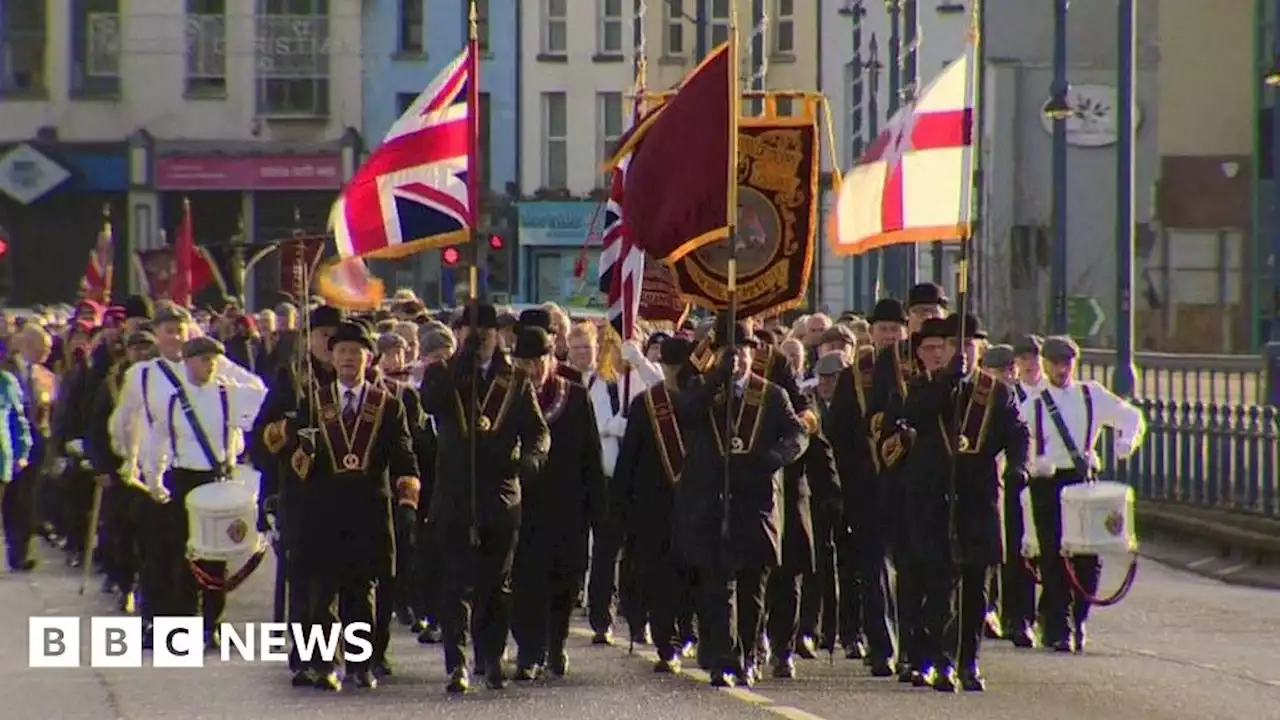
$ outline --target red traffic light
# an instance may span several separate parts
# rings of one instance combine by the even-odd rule
[[[502,237],[498,235],[490,235],[488,239],[489,247],[494,250],[502,250],[504,246],[504,241]]]
[[[460,251],[455,247],[451,246],[443,249],[442,254],[442,262],[447,266],[453,266],[458,264],[461,259]]]

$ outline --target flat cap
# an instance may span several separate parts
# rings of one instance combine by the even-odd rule
[[[1027,334],[1019,337],[1012,344],[1013,351],[1016,356],[1029,355],[1040,356],[1044,342],[1043,338],[1034,334]]]
[[[421,351],[427,354],[443,350],[448,350],[452,351],[456,346],[456,339],[452,331],[448,327],[443,327],[433,329],[423,334],[421,341]]]
[[[821,357],[814,366],[815,373],[819,376],[826,376],[837,375],[847,368],[850,364],[848,359],[844,353],[840,352],[829,352]]]
[[[384,332],[378,338],[376,346],[377,352],[384,353],[399,349],[407,351],[408,345],[404,338],[398,334],[393,332]]]
[[[835,325],[824,331],[820,339],[820,344],[825,344],[838,343],[848,346],[856,345],[857,340],[851,329],[842,325]]]
[[[182,353],[184,358],[192,358],[211,355],[225,355],[225,348],[223,344],[214,338],[207,336],[198,336],[187,341],[183,344]]]
[[[135,347],[155,345],[158,342],[156,336],[151,332],[147,330],[138,330],[129,335],[126,342],[127,347]]]
[[[693,350],[693,344],[689,339],[680,337],[669,337],[662,341],[660,348],[660,364],[675,366],[683,365],[691,357]]]
[[[1079,347],[1075,341],[1067,336],[1052,336],[1045,339],[1042,350],[1043,357],[1050,362],[1066,362],[1077,358],[1080,353]]]
[[[156,326],[167,322],[192,323],[192,315],[187,309],[183,307],[170,302],[164,304],[155,310],[153,322]]]
[[[980,361],[980,366],[985,369],[998,369],[1002,370],[1010,367],[1014,364],[1015,356],[1014,347],[1005,344],[991,345],[983,355]]]

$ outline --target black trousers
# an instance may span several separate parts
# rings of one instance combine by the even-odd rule
[[[330,628],[337,624],[345,626],[357,623],[367,623],[377,631],[375,616],[375,602],[376,582],[374,578],[349,572],[329,572],[313,575],[310,580],[310,602],[308,632],[328,633]],[[377,650],[375,637],[374,657],[360,662],[347,662],[346,657],[353,653],[344,643],[340,643],[338,657],[335,662],[330,663],[315,655],[307,662],[301,663],[324,675],[341,666],[350,674],[368,669],[370,662],[377,659]]]
[[[395,580],[392,593],[392,600],[395,611],[402,614],[410,614],[414,609],[413,604],[414,592],[417,582],[417,548],[420,525],[417,521],[416,512],[409,513],[398,510],[395,516],[396,559],[394,574]]]
[[[413,570],[411,571],[409,604],[420,619],[432,623],[439,621],[439,597],[441,589],[441,572],[443,563],[439,535],[434,530],[434,526],[419,523],[413,557]]]
[[[1035,604],[1036,582],[1022,555],[1022,545],[1025,531],[1021,505],[1022,486],[1007,487],[1003,511],[1006,550],[1005,561],[999,569],[1000,587],[998,600],[993,600],[993,604],[997,604],[1005,636],[1029,631],[1035,623]]]
[[[839,514],[815,512],[813,519],[815,538],[815,571],[804,575],[801,593],[799,634],[813,638],[824,647],[834,647],[839,629],[840,601],[840,586],[844,574],[839,567],[841,553],[836,549],[845,540],[839,536],[846,534],[843,521]]]
[[[386,654],[391,641],[392,625],[398,590],[399,579],[389,574],[378,578],[374,587],[373,630],[372,642],[373,646],[373,656],[371,662],[375,664],[386,662]]]
[[[762,633],[765,616],[765,598],[770,568],[757,565],[731,571],[704,568],[698,581],[703,593],[703,605],[699,619],[700,653],[713,671],[717,670],[739,674],[756,662],[758,639]]]
[[[894,579],[894,600],[896,612],[898,639],[898,659],[918,669],[926,662],[924,611],[925,580],[929,571],[923,567],[924,560],[905,543],[900,543],[893,549]]]
[[[1071,564],[1083,590],[1091,596],[1097,593],[1101,572],[1100,558],[1095,555],[1083,555],[1061,558],[1062,521],[1060,500],[1062,488],[1085,482],[1075,471],[1058,472],[1053,478],[1031,478],[1033,512],[1041,555],[1039,564],[1042,580],[1042,593],[1039,605],[1040,626],[1043,642],[1050,644],[1066,639],[1071,627],[1082,628],[1089,617],[1090,605],[1089,601],[1071,586],[1066,571],[1066,563]]]
[[[940,670],[947,668],[977,669],[986,612],[988,607],[988,592],[991,570],[988,566],[971,564],[953,565],[948,557],[935,556],[934,562],[928,563],[931,571],[926,577],[924,611],[925,626],[924,641],[924,667],[930,666]]]
[[[653,645],[659,658],[669,661],[678,657],[685,642],[694,640],[692,616],[699,599],[695,596],[695,579],[691,570],[683,565],[674,554],[668,549],[636,558],[634,569],[637,584],[644,595],[644,604],[649,610],[649,621]]]
[[[622,556],[622,537],[611,530],[595,534],[591,552],[591,560],[588,574],[587,593],[587,606],[589,622],[593,631],[598,632],[610,631],[615,621],[617,608]]]
[[[0,518],[2,522],[6,545],[8,565],[12,568],[21,567],[27,560],[32,559],[31,544],[35,528],[35,502],[37,486],[40,480],[40,469],[38,464],[31,464],[16,473],[12,481],[0,491]]]
[[[568,636],[571,617],[582,583],[581,567],[573,568],[557,560],[553,548],[535,546],[531,543],[523,543],[517,551],[513,574],[514,602],[512,633],[518,646],[517,663],[522,667],[545,664],[563,653]]]
[[[873,658],[887,661],[894,657],[894,650],[889,605],[890,592],[885,534],[880,524],[870,519],[855,524],[849,536],[849,574],[857,576],[857,603],[850,611],[860,616],[861,621],[858,625],[866,642],[868,655]],[[906,587],[909,599],[915,591],[911,583],[914,577],[908,577]],[[849,645],[852,638],[845,635],[845,646]],[[914,571],[909,568],[908,574]]]
[[[225,617],[226,591],[204,588],[197,581],[188,563],[186,551],[189,538],[188,518],[185,503],[187,497],[194,488],[216,481],[217,474],[211,471],[201,472],[174,468],[165,473],[164,483],[170,494],[169,501],[160,506],[156,515],[155,539],[153,560],[156,564],[156,586],[151,590],[159,595],[151,599],[151,612],[155,615],[203,616],[206,631],[216,630]],[[218,581],[226,578],[226,563],[200,560],[195,564]]]
[[[519,508],[514,508],[505,522],[494,523],[478,529],[478,546],[472,546],[467,525],[460,523],[443,525],[439,528],[443,561],[439,616],[446,667],[449,673],[466,664],[466,649],[469,633],[475,629],[477,660],[485,665],[498,663],[504,650],[510,627],[512,570],[519,526]]]
[[[91,515],[95,484],[92,472],[74,466],[62,476],[60,489],[61,499],[59,504],[62,533],[67,541],[66,549],[68,553],[81,554],[86,551],[89,534],[97,529],[89,527]],[[86,563],[92,559],[86,558]]]
[[[124,483],[113,477],[113,483],[104,490],[102,512],[103,520],[104,564],[107,576],[122,592],[132,592],[138,584],[143,562],[143,549],[145,537],[148,507],[152,502],[146,491],[139,486]]]
[[[766,598],[767,612],[766,631],[773,655],[780,660],[785,660],[793,655],[800,626],[800,609],[802,585],[806,574],[784,566],[771,571],[768,576],[766,588]]]

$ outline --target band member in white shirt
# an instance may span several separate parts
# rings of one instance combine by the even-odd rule
[[[1089,597],[1097,593],[1101,570],[1098,556],[1076,555],[1064,560],[1071,565],[1081,588],[1072,588],[1063,561],[1059,561],[1062,526],[1060,500],[1062,488],[1094,479],[1101,466],[1095,447],[1104,427],[1113,428],[1116,456],[1127,459],[1144,440],[1146,425],[1142,412],[1095,381],[1074,379],[1080,349],[1069,337],[1047,337],[1042,350],[1048,382],[1042,390],[1025,401],[1020,410],[1029,427],[1032,446],[1029,480],[1035,521],[1041,555],[1042,595],[1039,606],[1041,641],[1058,652],[1080,652],[1085,647]]]
[[[250,427],[267,392],[260,378],[250,374],[241,383],[218,376],[218,366],[226,362],[224,345],[208,336],[188,340],[182,347],[183,367],[178,386],[172,389],[162,403],[164,410],[152,427],[151,446],[155,461],[148,485],[153,498],[162,505],[156,519],[157,550],[161,556],[152,558],[163,581],[158,588],[162,596],[152,598],[152,612],[163,615],[190,616],[203,609],[206,645],[217,646],[216,630],[220,625],[225,604],[225,592],[200,587],[185,557],[189,532],[185,499],[195,487],[227,479],[244,446],[243,429]],[[225,579],[225,563],[198,561],[197,567],[218,580]]]
[[[1032,334],[1019,337],[1013,345],[1014,364],[1016,383],[1013,388],[1017,399],[1020,404],[1043,388],[1046,383],[1041,355],[1044,340],[1039,336]]]

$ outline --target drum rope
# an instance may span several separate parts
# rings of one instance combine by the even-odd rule
[[[1069,555],[1064,552],[1063,561],[1068,580],[1077,596],[1094,606],[1101,607],[1108,607],[1116,605],[1126,597],[1134,585],[1138,572],[1138,560],[1139,556],[1137,552],[1132,552],[1129,565],[1124,578],[1115,593],[1108,597],[1100,598],[1084,589]]]
[[[187,560],[188,566],[197,582],[206,590],[230,593],[242,585],[258,568],[265,557],[269,545],[262,542],[245,563],[239,570],[223,579],[216,577],[199,566],[199,559],[189,554]]]

